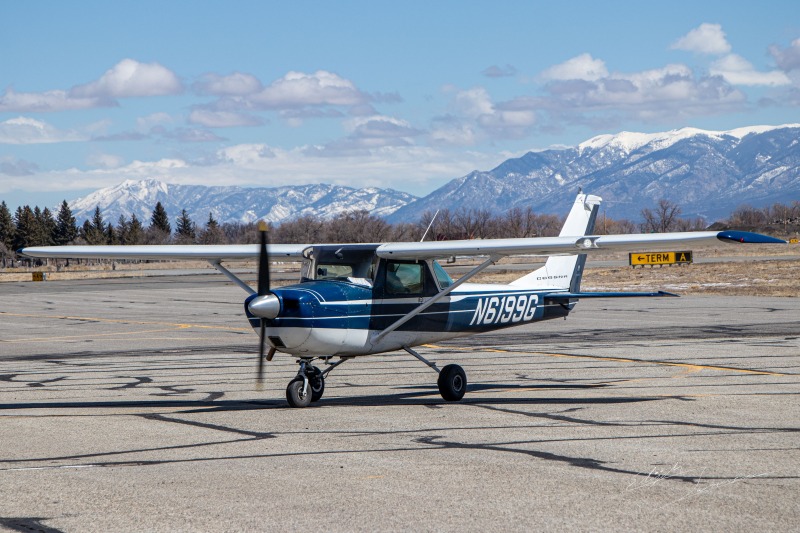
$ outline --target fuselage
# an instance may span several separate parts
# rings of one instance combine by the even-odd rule
[[[302,357],[327,356],[355,356],[385,352],[508,327],[536,321],[567,316],[572,306],[548,301],[543,295],[552,294],[552,290],[521,289],[513,285],[479,284],[465,283],[393,331],[378,340],[373,339],[376,335],[434,296],[387,294],[379,284],[373,286],[342,280],[312,280],[271,291],[279,298],[281,305],[280,317],[265,321],[267,341],[278,351]],[[257,331],[260,327],[260,318],[248,313],[250,323]]]

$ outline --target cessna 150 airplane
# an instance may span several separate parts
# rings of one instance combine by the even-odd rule
[[[266,223],[260,223],[261,245],[64,246],[24,248],[20,253],[37,258],[180,259],[204,259],[249,294],[244,303],[245,315],[260,337],[257,380],[263,375],[263,360],[271,361],[276,351],[296,357],[300,371],[287,387],[286,396],[291,407],[305,407],[321,398],[328,373],[341,363],[358,356],[404,350],[439,373],[438,388],[444,400],[459,401],[467,389],[467,377],[461,366],[452,363],[440,369],[414,350],[415,346],[537,321],[566,317],[580,298],[673,296],[665,292],[580,292],[580,283],[587,254],[603,250],[625,250],[661,249],[675,245],[716,243],[720,241],[743,243],[785,243],[777,238],[740,231],[713,231],[651,234],[591,235],[601,198],[579,193],[558,237],[360,244],[267,244]],[[502,258],[517,255],[550,255],[544,266],[506,285],[466,283],[469,279]],[[302,261],[300,283],[274,289],[270,287],[269,262],[283,260]],[[484,261],[454,282],[436,260],[454,256],[486,256]],[[245,259],[259,258],[257,291],[253,289],[220,263]],[[312,364],[316,359],[326,364],[325,371]]]

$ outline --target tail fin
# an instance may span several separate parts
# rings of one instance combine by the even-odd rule
[[[579,292],[581,279],[586,257],[585,253],[576,255],[554,256],[549,257],[544,266],[510,283],[514,285],[524,287],[567,289],[571,292]],[[579,237],[593,232],[601,198],[594,195],[578,194],[560,233],[561,237]]]

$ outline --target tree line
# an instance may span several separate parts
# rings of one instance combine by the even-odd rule
[[[67,202],[63,201],[55,215],[47,208],[19,206],[13,216],[4,200],[0,205],[0,266],[6,266],[8,260],[14,259],[14,251],[24,247],[75,244],[99,245],[176,244],[243,244],[259,242],[256,223],[219,223],[210,212],[207,221],[198,225],[185,210],[176,218],[174,231],[169,216],[160,201],[156,205],[146,226],[135,214],[128,218],[122,214],[115,223],[105,220],[98,205],[91,218],[78,225]],[[435,240],[510,238],[558,235],[564,218],[548,214],[539,214],[528,208],[513,208],[500,215],[481,209],[467,209],[426,211],[416,223],[391,224],[365,210],[358,210],[342,213],[330,219],[308,215],[271,227],[270,240],[276,243],[367,242]],[[708,226],[703,218],[681,218],[681,206],[662,198],[654,208],[641,209],[641,222],[637,223],[627,219],[607,219],[603,213],[596,222],[595,233],[606,234],[702,230]],[[789,204],[775,204],[761,209],[743,205],[736,209],[727,220],[714,225],[747,229],[768,229],[787,232],[800,230],[800,200]]]

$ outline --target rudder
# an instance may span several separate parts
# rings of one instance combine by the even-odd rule
[[[550,256],[544,266],[510,283],[517,286],[541,288],[567,289],[571,292],[578,292],[586,259],[586,254],[576,254],[574,255]],[[593,232],[598,211],[602,199],[596,195],[578,194],[559,235],[561,237],[578,237],[590,234]]]

